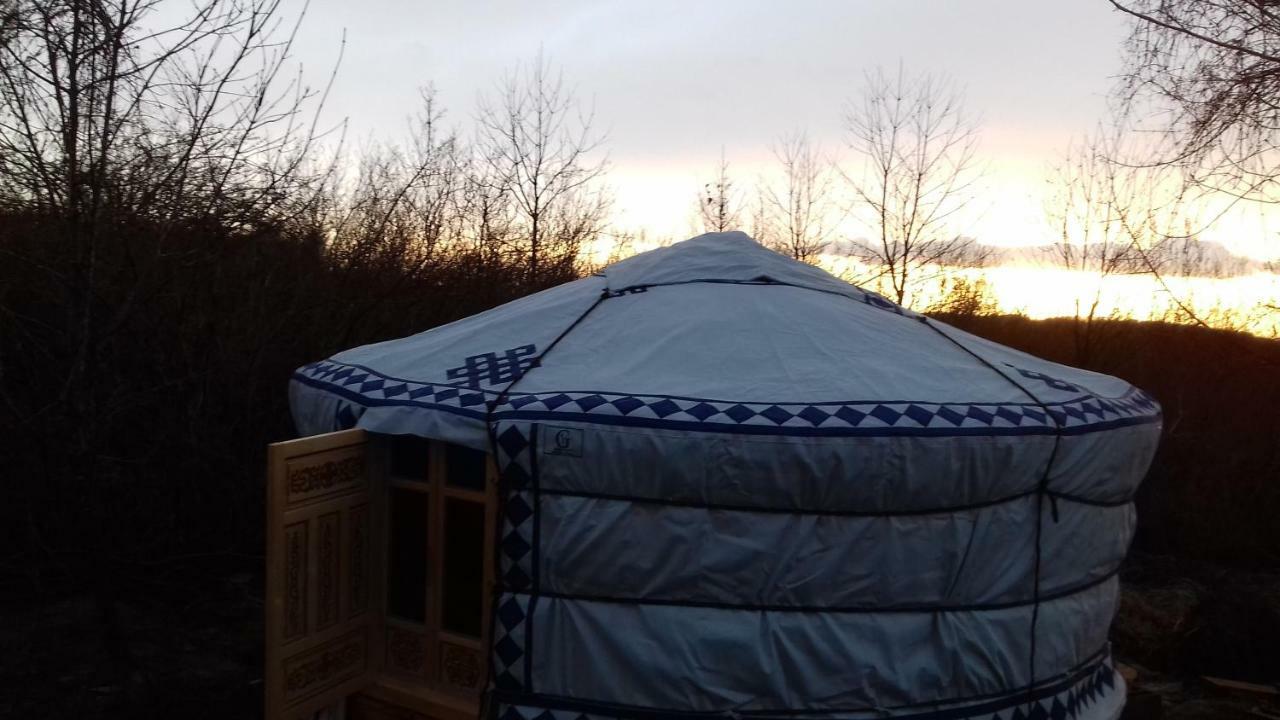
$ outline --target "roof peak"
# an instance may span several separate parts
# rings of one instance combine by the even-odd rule
[[[609,290],[614,292],[630,288],[703,282],[745,284],[776,284],[789,285],[854,298],[905,315],[915,314],[882,297],[843,280],[822,269],[767,248],[744,232],[734,231],[705,233],[686,240],[629,257],[605,268],[603,272]]]

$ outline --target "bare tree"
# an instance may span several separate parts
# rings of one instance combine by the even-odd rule
[[[399,301],[405,288],[438,270],[440,264],[448,261],[454,247],[464,243],[465,221],[474,196],[468,192],[471,158],[456,132],[443,126],[444,112],[432,87],[421,90],[422,106],[411,120],[407,144],[370,148],[361,159],[357,174],[348,192],[334,203],[336,210],[329,222],[328,257],[349,276],[358,277],[369,271],[383,273],[388,281],[372,293],[366,293],[364,302],[347,315],[345,323],[334,322],[334,329],[340,331],[333,344],[342,346],[353,341],[369,314],[376,312],[382,305]]]
[[[516,228],[514,203],[506,185],[506,175],[495,170],[496,163],[490,162],[473,155],[464,183],[463,204],[458,210],[464,226],[463,236],[471,242],[475,251],[480,252],[488,261],[497,262],[510,254],[506,251],[512,247],[522,249],[516,238],[520,234]],[[526,264],[529,258],[516,258]],[[480,152],[473,148],[473,153]]]
[[[1280,16],[1273,2],[1231,2],[1227,0],[1110,0],[1113,6],[1132,20],[1126,44],[1126,69],[1117,93],[1121,112],[1116,126],[1146,140],[1138,150],[1110,159],[1130,177],[1137,168],[1147,173],[1146,185],[1175,188],[1171,198],[1125,214],[1125,226],[1150,237],[1139,253],[1151,274],[1179,307],[1179,316],[1205,326],[1210,323],[1197,315],[1189,299],[1176,296],[1165,279],[1165,273],[1217,270],[1198,238],[1228,214],[1254,204],[1270,205],[1280,200],[1280,105],[1274,101],[1280,89]],[[1188,218],[1186,208],[1201,209],[1201,217]],[[1160,222],[1162,216],[1174,216],[1178,222]]]
[[[804,262],[815,262],[828,245],[833,228],[833,175],[831,165],[803,131],[797,131],[779,139],[772,147],[772,152],[781,170],[781,182],[765,185],[761,192],[760,211],[763,217],[756,224],[764,226],[757,230],[757,239],[778,251]]]
[[[697,197],[697,208],[696,223],[703,232],[723,232],[740,228],[741,223],[742,201],[740,193],[731,177],[729,164],[722,147],[721,154],[715,177],[704,184]]]
[[[0,203],[56,211],[84,221],[102,207],[124,205],[156,218],[216,214],[231,217],[272,205],[301,178],[302,163],[316,136],[315,117],[300,112],[316,91],[284,73],[301,16],[290,26],[282,24],[278,0],[206,0],[193,7],[186,18],[163,28],[148,27],[159,10],[159,0],[132,3],[121,0],[46,0],[16,3],[6,22],[8,38],[0,53]]]
[[[529,284],[537,284],[545,268],[576,262],[580,246],[598,235],[603,228],[610,200],[596,185],[605,172],[606,161],[591,158],[603,141],[593,132],[591,113],[584,113],[560,73],[554,71],[540,54],[530,66],[513,71],[502,84],[496,99],[482,99],[479,119],[478,153],[491,172],[491,178],[510,197],[519,229],[519,251],[527,260]]]
[[[18,0],[0,9],[0,232],[1,286],[20,283],[22,292],[0,296],[0,335],[14,352],[0,357],[0,380],[23,376],[40,379],[38,383],[0,382],[0,417],[30,450],[21,493],[33,546],[49,548],[40,538],[57,536],[61,547],[72,547],[78,568],[99,600],[108,647],[119,649],[112,598],[114,558],[137,549],[125,546],[118,511],[126,500],[143,501],[137,468],[170,438],[191,428],[177,423],[137,440],[129,434],[154,399],[179,385],[200,387],[207,366],[172,362],[185,349],[176,338],[166,351],[142,351],[140,328],[158,326],[169,308],[193,323],[187,304],[167,301],[190,290],[174,281],[179,269],[199,265],[207,278],[225,278],[244,257],[239,250],[272,235],[311,203],[315,177],[305,164],[318,134],[307,100],[319,94],[289,72],[291,46],[301,18],[283,18],[277,0],[201,0],[182,10],[161,8],[159,0]],[[241,287],[259,299],[271,293],[249,280]],[[242,361],[252,373],[260,346],[247,349]],[[166,522],[159,514],[135,520],[139,526]],[[308,251],[300,247],[293,259],[303,261]]]
[[[1280,16],[1274,3],[1225,0],[1111,0],[1111,4],[1133,20],[1126,43],[1127,67],[1120,94],[1128,120],[1162,132],[1163,143],[1145,161],[1178,167],[1188,183],[1204,190],[1246,200],[1270,202],[1280,201],[1280,105],[1274,100],[1280,92]]]
[[[861,163],[843,172],[868,219],[874,236],[867,246],[855,249],[863,259],[877,267],[881,278],[886,278],[898,303],[907,302],[911,284],[937,275],[947,265],[980,263],[987,255],[977,243],[961,234],[955,223],[956,215],[971,198],[971,189],[978,176],[975,160],[977,128],[965,111],[961,95],[949,81],[928,75],[911,77],[901,67],[892,78],[879,69],[867,74],[861,95],[849,105],[845,119],[849,145]]]
[[[1238,266],[1223,249],[1215,253],[1200,240],[1200,234],[1213,225],[1229,208],[1205,206],[1203,188],[1187,181],[1178,165],[1149,161],[1152,147],[1145,133],[1137,132],[1119,116],[1079,153],[1075,167],[1059,174],[1059,187],[1064,183],[1075,183],[1074,217],[1063,218],[1082,237],[1087,234],[1092,250],[1072,245],[1057,250],[1061,263],[1099,275],[1098,283],[1111,274],[1149,274],[1169,302],[1176,306],[1176,316],[1206,326],[1210,324],[1198,316],[1191,298],[1180,296],[1167,280],[1174,276],[1218,277]]]
[[[1101,133],[1070,148],[1062,161],[1053,171],[1045,207],[1046,219],[1058,238],[1045,250],[1048,260],[1087,279],[1078,285],[1079,293],[1074,299],[1075,305],[1073,332],[1077,363],[1087,364],[1090,360],[1095,342],[1096,319],[1106,280],[1114,274],[1141,272],[1143,268],[1140,243],[1143,238],[1125,225],[1124,214],[1129,208],[1132,188],[1124,188],[1117,183],[1117,167],[1108,161],[1109,151]]]

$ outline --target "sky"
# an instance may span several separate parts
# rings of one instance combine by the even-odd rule
[[[1104,115],[1111,77],[1117,72],[1125,23],[1103,0],[1060,2],[1009,0],[837,2],[738,0],[726,2],[588,0],[428,2],[417,0],[313,1],[295,54],[314,75],[333,63],[344,30],[348,44],[329,106],[331,115],[348,117],[353,140],[397,137],[418,105],[418,88],[433,83],[458,128],[470,127],[477,99],[518,63],[529,63],[540,51],[559,67],[584,104],[595,108],[596,127],[603,132],[620,225],[678,238],[688,234],[693,198],[724,152],[734,173],[749,183],[770,165],[769,145],[783,134],[802,129],[829,154],[845,158],[843,112],[867,71],[878,66],[947,75],[964,91],[967,108],[979,121],[985,177],[967,233],[996,245],[1045,242],[1042,197],[1046,168]]]
[[[980,131],[978,155],[986,170],[957,232],[997,246],[1024,246],[1054,241],[1044,209],[1051,166],[1107,116],[1108,95],[1121,68],[1127,21],[1104,0],[839,1],[783,0],[500,0],[312,0],[293,53],[316,83],[332,68],[345,35],[345,51],[326,110],[330,119],[347,118],[350,144],[404,139],[422,87],[433,85],[447,110],[446,122],[466,135],[475,124],[477,102],[515,68],[542,55],[561,71],[603,136],[617,229],[675,241],[694,234],[694,203],[701,186],[713,176],[723,151],[738,185],[751,185],[775,168],[769,146],[785,134],[802,130],[836,162],[851,162],[842,117],[868,71],[878,67],[947,76],[961,90]],[[1267,260],[1280,257],[1280,241],[1262,213],[1236,213],[1201,235],[1241,255]],[[1001,303],[1038,315],[1067,314],[1078,278],[1060,278],[1053,293],[1045,293],[1046,274],[1000,284]],[[1198,293],[1210,303],[1249,306],[1266,295],[1251,287],[1224,286]],[[1118,307],[1131,295],[1166,291],[1117,286]],[[1034,311],[1035,295],[1051,295],[1062,305]]]

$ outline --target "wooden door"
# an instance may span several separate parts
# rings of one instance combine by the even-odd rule
[[[309,718],[320,710],[342,704],[346,697],[369,685],[382,660],[382,555],[375,531],[380,527],[380,476],[364,430],[348,430],[270,445],[268,456],[267,509],[266,644],[264,688],[267,720]]]

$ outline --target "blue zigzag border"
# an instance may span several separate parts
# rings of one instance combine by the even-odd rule
[[[941,403],[917,401],[854,401],[811,403],[785,403],[738,402],[683,397],[583,391],[539,393],[511,393],[494,409],[493,419],[547,420],[733,433],[812,436],[896,436],[1035,435],[1056,434],[1081,434],[1119,427],[1160,422],[1160,406],[1145,392],[1133,387],[1121,397],[1105,398],[1088,395],[1042,406],[1035,403]],[[482,420],[486,418],[486,404],[499,396],[498,391],[474,390],[443,383],[413,382],[383,376],[369,369],[326,360],[302,367],[293,375],[294,381],[331,392],[362,406],[415,406]]]
[[[951,702],[949,707],[932,709],[912,708],[883,708],[853,711],[807,709],[798,711],[683,712],[644,708],[630,709],[584,700],[566,700],[498,691],[499,701],[495,720],[700,720],[723,717],[812,720],[891,718],[895,720],[1054,720],[1072,720],[1088,716],[1092,707],[1119,690],[1121,681],[1108,653],[1100,660],[1089,664],[1060,681],[1048,683],[1032,690],[1014,690],[1007,695],[978,701],[961,699]]]

